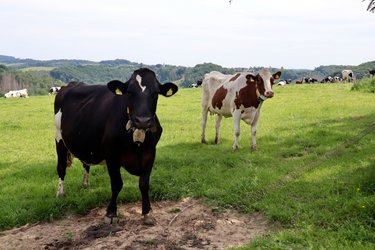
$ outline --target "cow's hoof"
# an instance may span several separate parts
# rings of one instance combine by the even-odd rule
[[[238,146],[233,146],[233,152],[237,152],[238,150]]]
[[[158,223],[156,223],[156,219],[150,215],[149,214],[145,214],[147,215],[144,215],[143,220],[143,224],[149,226],[154,226]]]
[[[256,145],[252,145],[251,149],[252,151],[256,151],[257,150],[257,146]]]
[[[63,192],[57,191],[56,196],[58,198],[64,198],[65,197],[65,193]]]
[[[203,144],[207,144],[205,139],[202,139],[201,142]]]
[[[107,216],[107,214],[104,218],[105,223],[108,224],[117,224],[119,222],[119,218],[116,216]]]

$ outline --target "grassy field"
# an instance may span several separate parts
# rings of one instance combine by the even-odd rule
[[[367,249],[375,249],[375,94],[350,91],[351,84],[295,85],[275,88],[275,97],[266,101],[263,106],[257,134],[258,152],[250,151],[250,128],[242,122],[238,153],[232,153],[233,133],[233,123],[231,119],[224,119],[222,125],[222,144],[213,145],[215,117],[210,116],[207,125],[208,146],[200,144],[200,89],[182,89],[172,98],[159,97],[158,115],[164,130],[158,149],[156,160],[151,178],[151,196],[153,200],[175,200],[184,197],[206,198],[207,202],[223,208],[231,208],[244,213],[260,211],[281,228],[278,232],[262,237],[244,248],[288,249],[292,248]],[[24,99],[0,99],[0,230],[38,221],[54,220],[70,213],[84,213],[93,207],[106,206],[110,196],[109,178],[104,166],[93,166],[91,173],[91,188],[85,191],[81,186],[83,169],[77,160],[67,172],[65,184],[66,197],[60,200],[55,197],[57,186],[56,159],[54,144],[53,105],[54,96],[41,96]],[[122,170],[124,186],[119,196],[119,202],[139,201],[140,197],[137,178]]]

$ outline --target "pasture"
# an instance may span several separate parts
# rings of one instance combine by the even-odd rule
[[[186,197],[203,198],[208,205],[224,209],[232,209],[245,214],[261,212],[281,229],[257,239],[243,248],[288,248],[371,249],[375,246],[375,94],[350,91],[351,84],[318,84],[314,85],[290,85],[283,87],[274,87],[275,97],[265,101],[262,108],[257,135],[258,151],[250,151],[250,128],[242,122],[238,153],[232,153],[233,135],[233,119],[223,119],[221,145],[214,145],[215,129],[215,116],[209,116],[206,133],[208,145],[200,144],[201,99],[201,89],[181,89],[173,98],[160,97],[157,112],[164,131],[157,148],[157,155],[150,182],[150,196],[153,201],[178,200]],[[108,175],[104,166],[93,166],[90,175],[91,186],[87,191],[81,187],[83,169],[78,159],[67,171],[65,182],[66,198],[56,199],[57,182],[55,145],[54,141],[53,106],[54,96],[34,96],[27,99],[0,99],[0,230],[40,221],[52,221],[70,214],[84,214],[93,208],[106,205],[110,197],[110,187]],[[124,186],[119,196],[118,204],[139,201],[138,178],[122,170]]]

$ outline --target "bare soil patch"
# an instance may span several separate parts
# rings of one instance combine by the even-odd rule
[[[152,203],[153,207],[152,214],[158,223],[154,226],[147,226],[142,223],[141,204],[137,203],[119,205],[118,209],[120,216],[119,223],[112,225],[104,223],[105,208],[98,208],[91,210],[86,216],[69,216],[61,220],[35,224],[0,232],[0,249],[125,249],[129,250],[142,249],[225,249],[246,244],[270,230],[270,224],[264,216],[258,213],[250,215],[243,215],[228,211],[221,211],[205,206],[197,200],[185,199],[179,202],[172,202],[168,201]]]

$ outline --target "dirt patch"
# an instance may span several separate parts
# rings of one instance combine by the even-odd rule
[[[0,249],[125,249],[129,250],[142,249],[222,249],[235,246],[240,246],[250,242],[251,240],[264,234],[270,229],[269,224],[265,217],[258,213],[246,216],[227,211],[219,211],[205,206],[193,199],[186,199],[179,202],[154,202],[152,214],[158,223],[154,226],[147,226],[142,223],[141,214],[141,203],[128,204],[119,206],[120,222],[114,225],[104,224],[105,207],[91,210],[87,216],[71,216],[64,219],[48,223],[40,223],[21,227],[6,231],[0,232]]]

